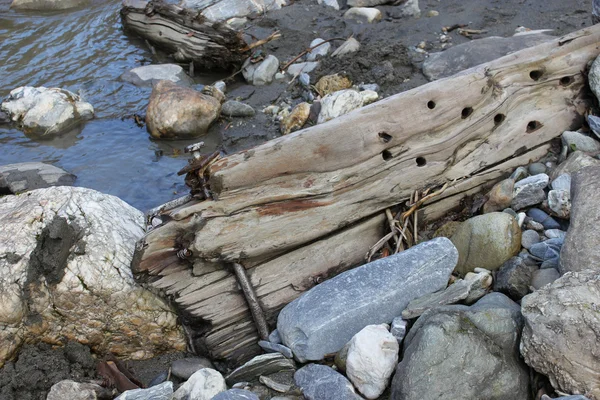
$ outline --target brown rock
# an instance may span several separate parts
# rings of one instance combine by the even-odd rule
[[[484,214],[496,211],[501,211],[506,208],[510,207],[513,197],[513,191],[515,183],[513,179],[506,179],[496,184],[488,194],[488,201],[484,204],[483,209]]]
[[[298,130],[302,128],[305,124],[309,117],[311,109],[311,105],[305,102],[304,102],[297,105],[288,116],[282,119],[281,124],[281,132],[285,135]]]
[[[349,78],[336,74],[324,76],[319,80],[315,86],[315,88],[320,95],[323,96],[340,90],[352,88],[352,83]]]
[[[179,86],[169,81],[160,81],[153,89],[147,111],[146,118],[147,129],[151,136],[158,139],[187,139],[196,138],[205,134],[209,126],[216,120],[220,113],[221,105],[219,100],[191,89]]]

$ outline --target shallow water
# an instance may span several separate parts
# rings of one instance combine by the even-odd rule
[[[19,12],[9,9],[10,1],[0,0],[0,97],[4,97],[14,88],[27,85],[65,88],[79,94],[95,107],[96,119],[87,122],[83,128],[50,140],[28,137],[19,130],[0,125],[0,164],[34,161],[48,162],[77,175],[76,185],[115,195],[141,210],[146,210],[187,193],[187,189],[176,172],[188,162],[183,149],[190,141],[163,142],[151,140],[145,129],[137,126],[131,116],[136,113],[144,116],[151,88],[139,88],[119,80],[121,74],[140,65],[170,61],[165,58],[158,59],[150,53],[143,41],[126,35],[123,31],[119,14],[120,0],[93,2],[82,8],[49,13],[35,12]],[[206,152],[211,151],[220,144],[217,137],[204,137]],[[214,75],[196,78],[198,85],[215,81]]]

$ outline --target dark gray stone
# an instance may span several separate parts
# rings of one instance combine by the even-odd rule
[[[538,243],[532,246],[529,250],[530,254],[535,257],[541,262],[549,260],[558,260],[564,240],[560,238],[556,238],[554,239],[549,239],[543,242]]]
[[[295,370],[295,362],[279,353],[270,353],[257,356],[231,372],[226,378],[226,382],[230,386],[238,382],[248,382],[257,381],[261,375],[269,375],[277,372]]]
[[[546,268],[544,269],[540,269],[534,272],[532,277],[531,286],[536,290],[537,290],[548,284],[552,283],[560,277],[559,273],[556,269],[552,268]]]
[[[589,398],[600,399],[600,387],[597,383],[600,370],[600,360],[597,353],[598,343],[598,306],[600,302],[600,277],[597,270],[586,270],[584,271],[567,273],[555,282],[540,289],[524,297],[522,301],[522,313],[525,319],[525,326],[523,330],[521,344],[521,353],[527,363],[538,372],[547,376],[555,389],[565,393],[585,393]]]
[[[176,360],[171,364],[171,371],[173,375],[184,380],[186,380],[197,371],[204,368],[214,368],[214,367],[211,361],[205,358],[199,357],[193,357],[191,358],[187,358]]]
[[[251,117],[255,115],[255,111],[250,105],[237,101],[229,100],[222,104],[221,113],[222,115],[230,117]]]
[[[268,353],[270,353],[277,352],[282,354],[286,357],[289,358],[293,358],[293,354],[291,350],[287,347],[283,345],[261,340],[261,341],[258,342],[259,346]]]
[[[124,392],[114,400],[171,400],[173,395],[173,383],[169,381],[160,384],[147,389],[140,389],[128,390]]]
[[[554,259],[544,260],[540,266],[540,269],[554,268],[554,269],[558,270],[559,266],[558,267],[559,261],[559,259],[557,258],[552,258]]]
[[[501,293],[490,293],[470,307],[460,305],[446,306],[431,310],[422,315],[411,329],[404,341],[404,357],[398,366],[392,384],[392,400],[474,399],[499,400],[529,400],[529,371],[519,358],[519,346],[520,332],[523,322],[519,306]]]
[[[361,400],[362,398],[355,391],[353,386],[345,377],[329,367],[324,365],[310,364],[297,371],[294,377],[296,385],[301,388],[304,396],[307,400]]]
[[[213,397],[212,400],[259,400],[259,397],[257,395],[250,391],[242,389],[230,389],[220,393]]]
[[[600,221],[600,179],[600,167],[586,167],[572,175],[572,200],[570,226],[567,232],[560,256],[560,270],[562,274],[569,271],[581,271],[587,269],[600,270],[600,236],[598,232],[598,221]]]
[[[423,73],[430,80],[434,80],[453,75],[459,72],[486,62],[494,60],[507,54],[551,40],[555,39],[554,37],[542,34],[531,34],[508,37],[507,38],[499,37],[489,37],[475,40],[451,47],[443,52],[430,54],[423,64]]]
[[[587,120],[591,130],[599,139],[600,137],[600,117],[595,116],[591,115],[588,115]]]
[[[436,238],[413,247],[403,252],[370,263],[343,273],[314,287],[286,306],[279,314],[277,328],[284,344],[290,348],[299,361],[323,359],[326,355],[336,353],[357,333],[367,325],[389,323],[404,310],[411,300],[444,288],[458,260],[458,252],[450,240],[446,238]]]
[[[544,190],[547,186],[549,182],[549,177],[545,174],[538,174],[521,180],[516,182],[514,186],[513,201],[512,199],[511,208],[518,211],[526,207],[540,203],[546,199],[546,196]]]
[[[514,300],[517,301],[529,293],[529,288],[534,272],[538,270],[537,266],[528,264],[520,257],[513,257],[502,265],[498,272],[494,281],[494,291],[500,292],[506,294]]]
[[[544,229],[548,230],[549,229],[560,229],[560,224],[545,212],[536,208],[532,208],[527,211],[527,215],[535,221],[542,224]]]
[[[5,194],[16,194],[36,189],[54,186],[72,186],[76,179],[76,176],[52,165],[39,162],[27,162],[23,163],[11,164],[0,166],[0,195]]]
[[[168,371],[163,371],[163,372],[154,377],[148,384],[148,388],[158,385],[166,381],[170,375]]]

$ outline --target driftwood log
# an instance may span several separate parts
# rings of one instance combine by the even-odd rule
[[[241,33],[234,30],[225,23],[211,21],[207,19],[198,12],[188,10],[174,4],[170,4],[163,0],[124,0],[121,15],[125,29],[130,32],[147,40],[154,45],[171,53],[175,60],[181,62],[193,62],[195,67],[202,69],[224,69],[241,64],[247,56],[245,52],[246,44],[242,38]]]
[[[225,359],[235,364],[255,354],[259,337],[249,307],[231,267],[235,263],[242,264],[268,322],[273,328],[279,309],[322,280],[362,263],[367,250],[382,237],[387,223],[383,210],[406,201],[416,189],[438,188],[447,183],[451,186],[419,210],[419,221],[426,222],[440,217],[459,204],[463,198],[504,177],[516,167],[541,158],[550,148],[549,142],[566,130],[580,127],[589,105],[585,72],[588,62],[600,54],[600,26],[593,26],[544,44],[520,51],[456,75],[388,98],[331,121],[268,142],[255,148],[222,158],[207,168],[204,177],[215,199],[191,202],[162,214],[163,224],[150,232],[139,244],[133,267],[136,274],[171,296],[193,333],[196,350],[216,359]]]

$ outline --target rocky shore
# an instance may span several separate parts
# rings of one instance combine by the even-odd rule
[[[76,176],[55,166],[38,162],[0,165],[0,400],[25,399],[235,400],[422,399],[600,400],[598,341],[600,293],[598,230],[600,179],[600,109],[591,106],[582,125],[558,133],[547,155],[516,168],[482,193],[473,194],[439,220],[416,224],[410,240],[392,227],[402,208],[388,210],[385,237],[368,251],[368,262],[297,290],[303,293],[280,310],[270,325],[269,334],[257,343],[264,353],[233,367],[222,359],[211,359],[197,342],[193,316],[178,312],[172,296],[178,289],[168,273],[185,272],[171,261],[161,265],[163,278],[149,279],[131,270],[141,239],[164,221],[138,210],[116,197],[76,186]],[[315,5],[331,29],[303,39],[290,25],[309,26],[307,20],[285,25],[280,21],[312,15],[307,5],[258,2],[235,1],[221,8],[201,9],[206,17],[250,34],[249,44],[268,36],[229,77],[198,88],[189,74],[191,66],[183,62],[138,67],[120,76],[125,83],[152,89],[144,118],[136,120],[154,140],[200,139],[215,128],[224,131],[224,148],[210,156],[214,157],[333,120],[429,80],[441,79],[484,62],[552,39],[548,32],[517,28],[510,36],[481,38],[485,32],[465,26],[441,26],[434,42],[424,41],[413,46],[372,41],[372,35],[399,21],[437,18],[440,12],[415,0],[392,3],[375,0],[320,1]],[[0,120],[36,137],[68,135],[94,118],[94,106],[77,94],[59,88],[24,86],[12,90],[0,104]],[[85,2],[33,2],[15,0],[13,7],[63,9],[85,6]],[[589,66],[587,93],[600,99],[600,58]],[[193,196],[211,198],[203,185],[187,177]],[[209,160],[199,157],[203,145],[191,146],[191,165]],[[453,46],[452,35],[474,39]],[[186,0],[181,5],[192,10],[202,6]],[[225,278],[217,278],[199,283],[208,287]],[[179,250],[175,259],[190,257]],[[185,56],[173,54],[174,62]]]

